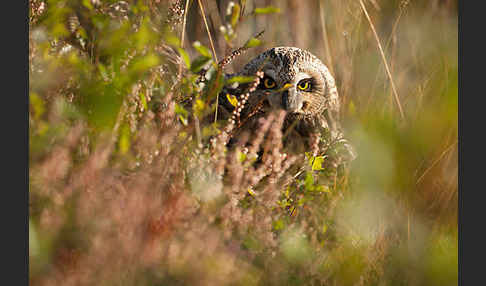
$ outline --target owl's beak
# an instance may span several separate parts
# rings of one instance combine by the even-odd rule
[[[287,111],[292,113],[293,112],[297,112],[301,110],[303,105],[303,101],[301,97],[295,90],[292,86],[291,84],[287,84],[283,87],[287,87],[282,93],[282,108]]]

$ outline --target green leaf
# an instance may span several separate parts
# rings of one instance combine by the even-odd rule
[[[315,157],[312,164],[312,170],[316,171],[323,170],[322,164],[324,161],[324,157],[322,156],[317,156],[319,157]]]
[[[232,7],[230,23],[234,29],[239,19],[241,9],[239,5],[238,4],[234,4],[234,6]]]
[[[193,109],[197,117],[201,117],[202,113],[203,114],[205,107],[206,109],[206,104],[201,100],[197,98],[193,106]]]
[[[99,63],[98,64],[98,69],[103,79],[104,80],[108,80],[108,73],[105,66],[103,64]]]
[[[304,183],[305,187],[306,190],[311,191],[313,190],[314,180],[313,176],[311,172],[307,172],[306,175]]]
[[[189,56],[185,50],[181,48],[178,48],[178,51],[184,61],[185,64],[188,69],[190,69],[191,64]]]
[[[195,51],[199,52],[202,56],[210,58],[212,57],[208,48],[202,45],[199,41],[195,41],[193,44],[193,47],[197,50]]]
[[[190,66],[190,70],[194,73],[198,73],[206,64],[212,60],[212,57],[200,56],[193,60],[193,61]]]
[[[246,159],[247,155],[244,153],[240,151],[238,153],[238,157],[240,162],[244,162]]]
[[[206,97],[207,95],[206,99],[210,101],[215,98],[222,91],[224,84],[224,77],[221,69],[213,69],[215,70],[210,70],[209,75],[210,79],[209,83],[205,89]]]
[[[90,10],[94,10],[92,9],[94,8],[90,0],[82,0],[82,2],[83,6],[84,6]]]
[[[183,131],[181,131],[178,135],[180,139],[184,139],[187,138],[188,135],[187,132]]]
[[[237,83],[243,84],[245,83],[249,83],[254,81],[256,77],[254,76],[235,76],[233,77],[232,77],[226,81],[226,85],[230,85],[236,82]]]
[[[244,46],[246,48],[251,48],[261,45],[261,40],[260,40],[256,38],[252,38],[246,42]]]
[[[144,109],[144,110],[148,110],[148,106],[147,103],[146,98],[143,92],[138,93],[140,94],[140,98],[142,105]]]
[[[149,21],[146,19],[144,19],[138,30],[134,35],[134,40],[136,45],[136,49],[140,51],[144,49],[152,43],[156,42],[157,37],[156,36],[151,30]]]
[[[232,106],[233,105],[235,107],[237,107],[238,101],[236,98],[236,96],[228,94],[226,94],[226,97]]]
[[[319,190],[320,192],[331,193],[331,191],[329,187],[325,185],[321,185],[320,187],[319,185]]]
[[[153,54],[149,54],[145,56],[144,57],[134,61],[133,65],[131,66],[130,71],[131,72],[135,73],[144,72],[153,67],[154,67],[159,64],[159,59],[157,55]]]
[[[179,118],[184,125],[187,125],[188,121],[187,119],[188,113],[188,111],[186,110],[180,105],[176,103],[175,106],[175,112],[179,117]]]
[[[124,124],[121,129],[120,132],[119,146],[119,150],[122,155],[127,153],[130,148],[130,129],[128,124]]]
[[[272,6],[266,6],[268,7],[259,8],[255,8],[254,13],[257,14],[267,14],[276,13],[280,13],[280,9],[276,7]]]
[[[280,230],[284,228],[285,226],[285,225],[282,219],[280,219],[278,220],[273,222],[273,229],[276,230]]]
[[[164,34],[164,37],[163,37],[166,43],[172,46],[177,47],[177,48],[181,46],[181,41],[174,33],[170,31],[166,31]]]
[[[185,118],[188,114],[188,111],[184,109],[184,107],[180,106],[182,105],[176,103],[175,106],[175,113],[181,115],[183,115]]]
[[[56,24],[55,24],[51,32],[53,36],[57,38],[58,37],[65,37],[69,36],[70,33],[69,32],[65,26],[64,24],[60,23]]]
[[[210,126],[205,126],[202,130],[202,136],[205,138],[209,138],[207,137],[218,135],[219,133],[217,128],[213,125],[208,125]]]
[[[325,234],[327,232],[328,228],[329,227],[325,224],[324,224],[321,231],[322,231],[322,234]]]
[[[34,114],[33,115],[35,119],[39,119],[43,114],[45,111],[45,104],[41,97],[34,92],[31,92],[29,97],[30,101],[30,105],[32,106],[33,112]]]

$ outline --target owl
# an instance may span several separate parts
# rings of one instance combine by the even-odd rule
[[[258,118],[266,115],[270,112],[277,110],[286,110],[286,115],[282,131],[287,134],[284,144],[297,152],[308,151],[312,134],[327,134],[328,140],[343,140],[339,120],[340,101],[334,79],[326,66],[315,56],[309,52],[295,47],[274,47],[257,56],[245,65],[241,71],[227,76],[228,79],[237,76],[251,76],[263,71],[263,76],[255,90],[251,92],[241,113],[243,120],[250,116],[253,117],[240,129],[250,132],[258,128]],[[225,94],[238,94],[245,86],[233,90],[229,87],[219,96],[219,104],[226,114],[232,113],[233,107]],[[348,143],[350,155],[354,159],[355,155]]]

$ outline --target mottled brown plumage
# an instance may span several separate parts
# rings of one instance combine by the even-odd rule
[[[339,121],[339,110],[340,106],[338,94],[334,79],[325,65],[316,57],[309,52],[295,47],[275,47],[262,53],[250,61],[240,72],[226,76],[230,78],[236,76],[252,76],[261,70],[264,74],[256,90],[251,93],[241,113],[241,120],[245,123],[239,128],[239,132],[252,132],[258,129],[258,118],[267,116],[271,112],[284,109],[286,114],[283,130],[287,135],[284,139],[285,146],[297,152],[308,151],[310,144],[309,140],[316,134],[331,140],[342,140],[342,136]],[[243,85],[234,89],[228,86],[220,96],[220,107],[225,110],[222,114],[230,114],[233,109],[225,94],[230,93],[239,97],[247,86]],[[350,150],[353,158],[354,153]]]

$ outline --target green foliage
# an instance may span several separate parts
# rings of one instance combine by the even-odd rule
[[[210,58],[212,57],[208,48],[203,45],[198,41],[196,41],[193,43],[193,47],[197,50],[196,51],[202,55],[200,56],[208,57],[206,58]]]
[[[45,104],[42,98],[39,97],[37,93],[33,92],[34,93],[30,93],[29,100],[33,110],[32,112],[33,118],[39,120],[44,113],[45,111]]]
[[[241,9],[239,4],[235,4],[231,6],[231,8],[230,13],[228,13],[226,21],[229,22],[231,26],[234,30],[234,27],[235,29],[239,19]]]
[[[406,116],[401,121],[371,32],[362,20],[360,7],[353,1],[328,1],[312,3],[324,9],[310,9],[292,2],[237,1],[217,11],[204,6],[208,20],[223,10],[221,27],[210,27],[219,60],[226,54],[229,62],[215,63],[205,32],[200,16],[199,1],[189,1],[189,11],[182,11],[185,1],[127,1],[127,8],[117,1],[30,0],[29,15],[29,277],[31,284],[188,285],[454,285],[458,282],[457,197],[457,118],[458,114],[457,11],[441,2],[434,12],[430,5],[399,7],[397,1],[378,1],[372,17],[383,44],[390,40],[385,50]],[[253,136],[243,146],[232,137],[238,130],[229,128],[228,120],[215,120],[216,100],[226,86],[243,85],[253,82],[255,77],[236,76],[225,78],[234,58],[245,52],[245,61],[261,50],[290,43],[320,55],[335,77],[342,105],[341,114],[345,135],[357,150],[358,158],[351,163],[338,160],[345,147],[342,142],[330,142],[325,132],[320,139],[325,146],[316,153],[293,154],[280,147],[282,135],[276,118],[267,118],[270,129],[264,133],[256,151],[252,151]],[[228,102],[236,107],[239,99],[233,94],[225,93]],[[183,16],[187,19],[184,46],[181,41]],[[324,19],[324,27],[320,21],[281,21],[285,19]],[[75,14],[80,22],[73,28],[69,21]],[[249,36],[265,28],[266,35]],[[396,31],[387,24],[398,22]]]
[[[254,76],[235,76],[230,78],[226,81],[226,85],[231,85],[234,83],[242,84],[254,82],[255,78]]]
[[[272,6],[266,6],[268,7],[256,8],[254,9],[254,13],[257,14],[265,14],[280,13],[280,9],[276,7]]]
[[[250,40],[246,42],[244,48],[251,48],[256,47],[260,45],[261,45],[261,41],[259,39],[255,38],[251,38]]]
[[[205,68],[208,64],[212,62],[212,58],[207,56],[202,55],[194,59],[190,65],[191,69],[191,72],[195,73],[199,73],[202,69],[206,69]]]
[[[127,153],[129,151],[130,147],[130,130],[128,125],[126,124],[124,124],[121,129],[120,133],[119,146],[119,150],[122,155]]]

